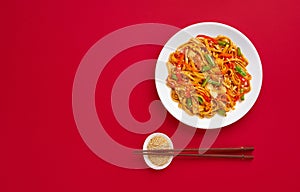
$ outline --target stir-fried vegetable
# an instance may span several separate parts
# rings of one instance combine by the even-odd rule
[[[214,85],[219,86],[221,85],[221,83],[217,81],[215,81],[210,79],[208,82]]]
[[[210,78],[209,76],[207,77],[206,78],[202,84],[202,87],[205,87]]]
[[[244,93],[240,98],[242,101],[245,99]]]
[[[239,90],[241,91],[239,92],[243,95],[240,97],[240,99],[242,102],[245,98],[244,94],[242,93],[244,93],[244,89],[243,88]]]
[[[201,71],[204,72],[209,71],[211,69],[210,66],[203,66]]]
[[[233,55],[226,53],[220,53],[219,56],[221,58],[232,58],[233,56]]]
[[[219,40],[218,43],[218,44],[222,46],[226,46],[228,43],[229,42]]]
[[[244,72],[242,68],[238,65],[236,65],[235,70],[241,75],[245,77],[247,74],[248,73]]]
[[[198,97],[198,100],[201,105],[203,102],[202,98],[200,97]]]
[[[178,80],[177,76],[174,74],[172,74],[171,78],[175,80],[176,82]]]
[[[218,108],[217,113],[222,116],[226,116],[226,111],[223,109],[219,109]]]
[[[206,59],[210,66],[211,65],[213,68],[215,65],[215,63],[212,58],[209,54],[204,54],[205,59]]]
[[[240,47],[237,47],[237,55],[240,56],[242,55]]]
[[[191,98],[187,98],[186,103],[187,101],[187,106],[190,107],[192,106],[192,102]]]
[[[217,42],[214,38],[204,35],[199,35],[196,37],[201,37],[209,40],[215,43],[216,45],[217,43]]]

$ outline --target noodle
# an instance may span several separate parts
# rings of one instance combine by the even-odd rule
[[[240,48],[235,45],[230,38],[220,35],[215,38],[203,35],[199,35],[195,38],[192,38],[187,42],[177,48],[175,52],[171,53],[167,65],[169,74],[167,80],[167,84],[171,89],[171,98],[178,103],[178,106],[191,115],[196,115],[202,118],[209,118],[213,116],[217,113],[226,117],[226,113],[235,108],[237,101],[244,101],[244,95],[251,91],[250,83],[251,77],[246,68],[248,64],[248,61],[242,53]]]

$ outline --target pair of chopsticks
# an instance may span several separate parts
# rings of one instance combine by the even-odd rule
[[[225,158],[246,159],[252,159],[255,157],[252,155],[247,153],[254,151],[254,147],[232,147],[230,148],[201,148],[181,149],[170,149],[150,150],[138,150],[134,151],[135,154],[150,155],[172,156],[176,156],[195,157],[199,157],[220,158]]]

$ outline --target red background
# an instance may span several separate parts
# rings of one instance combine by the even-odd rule
[[[300,133],[297,120],[299,116],[298,87],[299,68],[298,54],[300,26],[300,7],[295,0],[266,1],[256,0],[250,1],[216,0],[211,2],[198,0],[182,1],[161,1],[157,0],[147,1],[69,1],[65,0],[39,1],[30,0],[1,3],[1,50],[2,54],[1,71],[1,132],[1,180],[0,191],[119,191],[127,189],[132,191],[175,190],[194,191],[299,191],[300,157],[298,150]],[[91,152],[80,137],[73,118],[71,100],[73,79],[80,61],[89,48],[102,37],[115,30],[129,25],[148,22],[169,24],[182,28],[202,21],[216,21],[230,25],[240,30],[254,43],[261,57],[263,68],[263,85],[259,99],[246,117],[222,130],[214,146],[253,145],[255,149],[255,159],[251,161],[202,159],[202,160],[175,159],[170,167],[162,171],[144,170],[132,170],[116,167],[102,160]],[[109,64],[113,66],[120,61],[124,62],[113,77],[105,73],[100,78],[98,88],[102,86],[103,90],[97,89],[97,96],[102,92],[104,101],[110,98],[110,92],[113,80],[124,69],[135,61],[157,57],[162,47],[156,46],[140,46],[128,50],[118,55]],[[133,147],[141,146],[145,136],[127,132],[116,123],[109,107],[107,113],[101,113],[101,117],[106,120],[109,134],[121,144]],[[144,112],[151,100],[158,99],[153,81],[147,81],[137,86],[131,97],[139,97],[145,93],[150,96],[139,102],[140,109],[132,105],[132,111],[137,119],[146,121],[150,114]],[[171,134],[177,126],[177,121],[169,115],[161,131]],[[198,146],[205,131],[199,129],[190,144],[191,147]],[[101,103],[98,108],[101,112]]]

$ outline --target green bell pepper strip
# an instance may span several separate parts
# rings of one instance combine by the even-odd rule
[[[219,40],[218,43],[218,44],[222,46],[226,46],[228,43],[229,42]]]
[[[214,81],[210,79],[210,80],[207,82],[212,84],[215,85],[220,86],[222,84],[220,82]]]
[[[201,72],[205,72],[210,70],[211,68],[208,66],[203,66]]]
[[[178,79],[176,75],[174,74],[172,74],[171,78],[177,81]]]
[[[240,47],[238,47],[237,50],[237,55],[240,56],[242,55]]]
[[[243,71],[243,69],[238,65],[236,65],[235,69],[239,74],[243,76],[243,77],[247,75],[247,73]]]
[[[205,59],[206,59],[210,66],[211,65],[213,68],[215,65],[215,64],[213,60],[209,54],[204,54]]]
[[[191,107],[192,106],[192,102],[191,98],[187,98],[186,102],[187,102],[188,107]]]
[[[240,97],[241,101],[245,100],[245,95],[244,94]]]
[[[210,78],[209,76],[207,77],[206,78],[202,84],[202,87],[205,87]]]
[[[219,109],[218,108],[217,113],[222,116],[226,116],[226,111],[223,109]]]
[[[201,105],[203,102],[202,98],[200,97],[198,97],[198,100]]]

